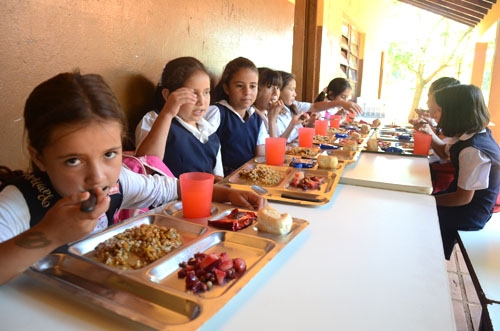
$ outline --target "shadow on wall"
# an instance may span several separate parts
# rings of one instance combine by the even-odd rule
[[[124,140],[124,145],[123,147],[124,151],[131,150],[135,150],[135,128],[145,114],[152,109],[153,99],[156,87],[155,84],[145,77],[139,74],[131,76],[127,79],[127,83],[125,87],[125,96],[124,103],[122,106],[126,116],[128,129],[127,134]]]

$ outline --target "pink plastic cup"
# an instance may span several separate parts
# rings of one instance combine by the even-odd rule
[[[315,120],[315,134],[318,135],[325,136],[327,135],[328,127],[328,120]]]
[[[214,181],[214,175],[212,174],[200,172],[190,172],[179,175],[182,201],[183,216],[187,218],[198,218],[209,217],[211,213],[212,197]]]
[[[428,155],[431,145],[432,140],[432,136],[428,134],[421,132],[415,131],[414,134],[414,154],[423,155]]]
[[[330,128],[339,128],[340,126],[341,121],[342,117],[341,115],[332,115],[330,118]]]
[[[298,139],[299,147],[312,147],[313,141],[313,137],[315,132],[315,128],[298,128],[298,135],[299,135]]]
[[[270,137],[266,139],[265,145],[266,155],[266,165],[276,165],[280,166],[284,163],[286,147],[286,139],[279,137]]]

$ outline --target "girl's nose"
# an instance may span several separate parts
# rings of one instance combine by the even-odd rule
[[[92,187],[98,185],[102,183],[105,177],[103,169],[99,164],[90,164],[88,168],[86,179],[86,183],[90,186]]]

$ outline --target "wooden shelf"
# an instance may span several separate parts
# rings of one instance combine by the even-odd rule
[[[343,21],[342,28],[342,32],[340,48],[341,57],[340,58],[340,68],[346,75],[351,84],[354,98],[357,97],[358,90],[357,85],[361,78],[358,73],[359,65],[359,52],[360,34],[347,19]]]

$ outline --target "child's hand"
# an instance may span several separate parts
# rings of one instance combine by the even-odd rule
[[[270,102],[270,105],[268,111],[268,117],[269,121],[273,121],[276,120],[279,114],[283,108],[284,106],[284,104],[282,100],[279,100],[275,102]]]
[[[81,203],[89,198],[90,192],[83,192],[67,197],[60,199],[47,213],[38,226],[38,230],[43,232],[48,240],[53,241],[59,246],[82,238],[92,232],[96,225],[99,217],[107,211],[109,207],[110,199],[101,189],[95,189],[96,199],[96,203],[93,211],[85,212],[80,210]]]
[[[291,120],[291,125],[294,126],[298,125],[299,124],[304,124],[304,125],[308,122],[310,118],[308,114],[306,113],[301,113],[303,114],[298,114],[293,116]]]
[[[353,102],[349,101],[343,101],[342,99],[340,106],[350,113],[354,117],[362,113],[362,108],[357,104]]]
[[[268,204],[267,199],[260,196],[253,192],[238,190],[232,190],[229,194],[229,200],[232,205],[240,207],[247,209],[259,210]]]
[[[192,88],[180,88],[169,94],[163,107],[161,112],[168,112],[173,118],[177,115],[179,111],[181,106],[185,104],[196,104],[197,100],[197,97]]]

